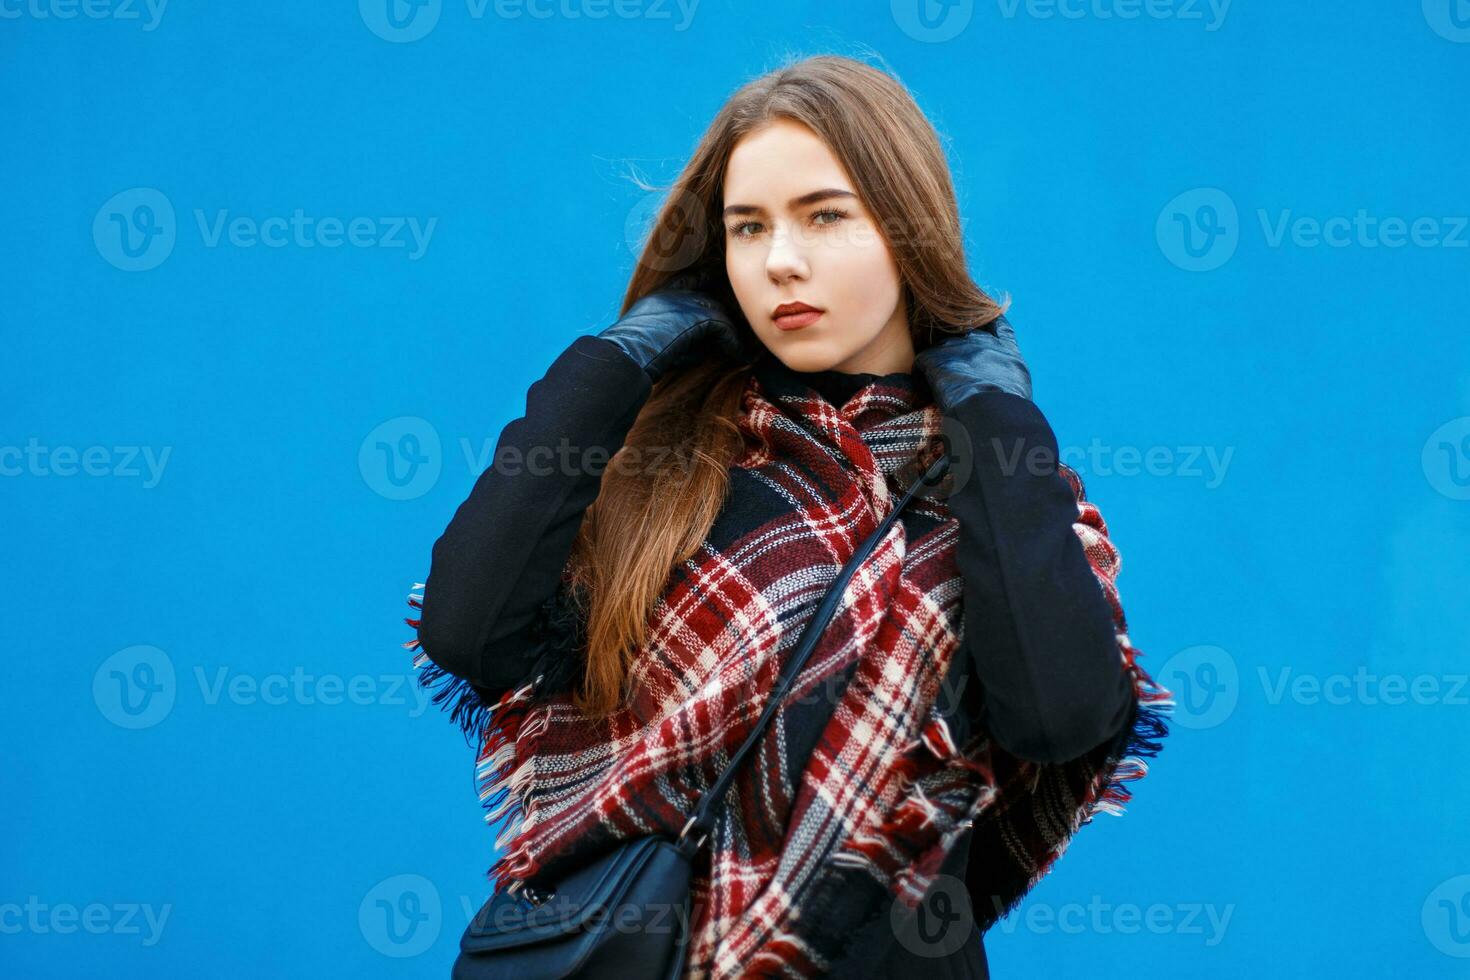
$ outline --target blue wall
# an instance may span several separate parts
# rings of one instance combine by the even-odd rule
[[[1372,976],[1461,977],[1470,966],[1470,836],[1465,832],[1470,523],[1470,183],[1466,183],[1470,2],[1134,0],[746,4],[663,0],[447,0],[341,3],[0,0],[0,255],[5,382],[0,394],[10,675],[1,722],[0,972],[8,976],[444,976],[493,854],[473,791],[471,749],[410,687],[406,594],[529,384],[574,337],[610,323],[630,273],[639,224],[655,200],[625,174],[668,182],[727,93],[789,54],[875,54],[900,75],[947,139],[976,279],[1004,292],[1043,407],[1125,555],[1120,587],[1142,661],[1181,699],[1172,736],[1122,819],[1099,817],[988,944],[995,976]]]

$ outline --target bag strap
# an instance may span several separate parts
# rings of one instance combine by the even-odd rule
[[[900,501],[864,540],[836,577],[803,630],[795,651],[787,663],[761,715],[743,743],[733,754],[730,762],[712,786],[702,794],[679,835],[677,842],[680,851],[690,858],[705,844],[713,828],[712,808],[720,803],[733,780],[736,770],[752,751],[808,660],[823,632],[833,616],[850,579],[889,531],[921,486],[933,486],[943,479],[951,464],[947,451],[913,483]],[[696,838],[689,836],[694,829],[698,831]]]

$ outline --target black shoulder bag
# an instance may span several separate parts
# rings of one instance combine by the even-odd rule
[[[707,841],[713,826],[712,808],[721,801],[737,769],[761,737],[831,619],[848,581],[892,526],[921,485],[935,486],[950,468],[948,453],[932,464],[859,547],[834,580],[805,629],[758,721],[719,778],[701,797],[676,839],[656,835],[633,840],[566,875],[552,888],[502,889],[485,903],[464,931],[452,973],[453,980],[566,978],[677,980],[685,966],[692,858]]]

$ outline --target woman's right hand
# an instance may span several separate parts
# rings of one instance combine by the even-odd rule
[[[759,352],[742,338],[725,307],[707,291],[680,286],[665,286],[637,300],[618,321],[598,334],[616,345],[643,368],[653,383],[669,373],[698,362],[716,353],[742,364],[752,363]]]

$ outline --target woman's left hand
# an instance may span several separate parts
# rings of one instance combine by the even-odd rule
[[[1000,390],[1031,400],[1031,375],[1016,342],[1014,331],[1003,314],[993,322],[994,334],[988,327],[976,328],[963,334],[948,336],[915,355],[915,366],[925,377],[941,410],[951,410],[966,398],[985,390]]]

